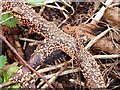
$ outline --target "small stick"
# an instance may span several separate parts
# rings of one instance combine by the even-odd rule
[[[93,58],[98,59],[108,59],[115,58],[119,58],[120,56],[120,54],[114,54],[112,55],[94,55]]]
[[[44,73],[55,69],[63,67],[65,64],[66,63],[61,63],[63,64],[60,64],[48,67],[41,69],[40,69],[36,72],[43,73]],[[98,59],[104,59],[115,58],[120,57],[120,55],[94,55],[93,58]],[[108,64],[101,64],[103,65],[107,65],[108,66],[112,64],[112,63]]]
[[[69,81],[76,84],[80,85],[85,86],[85,83],[84,82],[72,79],[69,80]]]
[[[109,32],[112,28],[109,28],[97,36],[88,43],[85,48],[87,50],[89,50],[93,44],[94,44],[102,37]]]
[[[34,43],[41,43],[42,41],[35,40],[33,39],[23,38],[19,38],[20,40],[25,41],[31,42]]]
[[[50,83],[54,82],[61,73],[67,68],[68,64],[72,62],[73,61],[73,57],[71,60],[66,63],[65,63],[64,67],[63,67],[54,75],[52,77],[48,82]],[[45,84],[40,88],[47,88],[48,86],[49,85]],[[74,56],[74,55],[75,54],[71,55]]]
[[[77,68],[64,71],[60,74],[58,75],[61,76],[66,75],[72,73],[74,73],[80,71],[80,68],[79,67]],[[57,74],[55,73],[49,75],[45,75],[46,79],[48,79]]]
[[[77,72],[81,71],[80,70],[79,66],[78,68],[67,70],[62,72],[59,76],[67,75],[68,74]],[[56,75],[56,73],[52,73],[54,74],[46,75],[45,74],[46,79],[50,79],[52,77]],[[37,87],[39,88],[41,84],[42,85],[44,82],[42,79],[41,81],[38,85]]]
[[[102,6],[102,7],[96,14],[96,15],[91,22],[91,24],[96,24],[96,22],[97,22],[101,19],[104,14],[105,10],[109,7]],[[106,6],[110,6],[113,1],[114,0],[107,0],[105,3]]]
[[[0,39],[4,41],[8,46],[19,58],[22,62],[23,64],[24,65],[29,68],[29,69],[35,73],[47,83],[50,88],[54,89],[54,88],[47,80],[47,79],[35,70],[21,57],[17,52],[13,46],[8,42],[4,36],[0,35]]]
[[[56,79],[63,71],[64,70],[65,70],[68,64],[64,64],[66,65],[63,67],[54,75],[52,77],[48,82],[51,83],[56,80]],[[49,85],[45,84],[40,88],[47,88],[48,86]]]
[[[55,69],[60,68],[65,65],[65,63],[61,63],[63,64],[60,64],[49,67],[44,68],[37,71],[37,72],[42,73],[50,71]]]

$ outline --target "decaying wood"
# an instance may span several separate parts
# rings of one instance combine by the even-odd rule
[[[45,39],[46,40],[41,41],[41,42],[37,47],[37,48],[34,52],[34,53],[31,57],[30,61],[28,62],[30,66],[35,67],[36,67],[40,64],[44,63],[45,59],[50,56],[51,53],[56,50],[61,50],[68,54],[71,57],[75,60],[77,60],[83,74],[87,82],[87,86],[90,88],[104,88],[106,87],[105,82],[101,73],[99,66],[95,60],[89,52],[85,50],[83,44],[84,40],[81,38],[78,40],[77,40],[73,37],[65,33],[57,27],[54,23],[50,22],[49,22],[37,14],[32,8],[28,6],[23,2],[14,2],[14,0],[9,0],[13,2],[7,2],[4,0],[3,0],[2,5],[4,10],[7,9],[7,10],[11,10],[15,17],[19,19],[22,23],[30,28],[35,32],[39,34],[40,34],[44,35]],[[24,73],[28,71],[26,67],[23,67],[23,68],[19,70],[13,78],[11,78],[11,80],[21,82],[25,80],[29,73]],[[73,56],[74,53],[74,58]],[[25,69],[24,71],[22,70]],[[80,41],[82,42],[79,42]]]

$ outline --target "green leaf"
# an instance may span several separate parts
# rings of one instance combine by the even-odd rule
[[[0,74],[2,72],[1,68],[0,70]]]
[[[9,87],[12,88],[16,88],[14,89],[19,88],[20,88],[21,84],[19,83],[16,84]]]
[[[43,5],[43,3],[47,0],[25,0],[27,3],[32,5],[33,6],[39,6]]]
[[[1,55],[0,58],[0,69],[2,69],[5,65],[7,63],[6,60],[6,56]]]
[[[3,80],[0,76],[0,82],[1,84]]]
[[[14,66],[10,67],[7,71],[8,75],[9,73],[8,78],[9,78],[20,68],[17,66]]]
[[[3,25],[11,27],[11,28],[16,27],[16,25],[18,21],[18,19],[14,18],[10,18],[14,15],[11,13],[6,13],[8,14],[3,14],[1,18],[3,20],[1,21],[5,21],[1,24]]]
[[[2,72],[4,82],[5,82],[9,81],[10,77],[14,75],[13,74],[17,71],[16,70],[20,68],[17,66],[13,66],[9,68],[6,72]]]
[[[2,82],[6,82],[9,81],[9,74],[6,72],[1,73],[3,74],[3,79],[4,81]]]

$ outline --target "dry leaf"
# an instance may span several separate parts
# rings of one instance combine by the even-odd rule
[[[120,29],[120,23],[119,25],[120,21],[120,18],[119,20],[120,16],[120,8],[116,7],[112,8],[114,7],[110,8],[108,8],[105,12],[103,18],[106,22],[107,21],[110,26],[114,28]]]

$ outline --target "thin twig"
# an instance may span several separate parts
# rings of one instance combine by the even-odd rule
[[[68,64],[69,64],[73,61],[73,57],[71,60],[66,63],[65,63],[64,67],[63,67],[54,75],[52,77],[48,82],[50,83],[54,82],[61,73],[67,68]],[[40,88],[47,88],[48,86],[49,85],[45,84]],[[75,54],[71,55],[74,56],[74,55]]]
[[[35,70],[21,57],[17,52],[13,46],[8,42],[4,36],[0,35],[0,39],[4,41],[8,46],[18,57],[22,62],[23,64],[24,65],[29,68],[29,69],[35,73],[47,83],[49,87],[54,89],[52,85],[47,81],[47,79]]]
[[[49,67],[48,67],[38,70],[39,73],[44,73],[61,67],[66,64],[64,63],[56,65]],[[67,70],[63,71],[59,76],[67,75],[68,74],[77,72],[81,71],[80,70],[79,66],[78,68]],[[47,79],[49,79],[55,75],[57,74],[55,73],[52,74],[43,76]],[[42,79],[41,81],[37,86],[38,89],[44,82]],[[111,63],[109,64],[102,64],[102,65],[106,66],[110,66],[115,63]],[[95,58],[99,55],[94,55],[96,56],[92,56]],[[102,56],[103,56],[103,55],[102,54]],[[102,58],[102,57],[101,56],[101,58]]]
[[[66,75],[72,73],[79,72],[80,70],[79,66],[78,68],[68,70],[64,71],[60,74],[58,75],[61,76]],[[55,73],[52,74],[43,76],[47,79],[50,79],[51,78],[55,75],[57,74]],[[45,82],[42,80],[41,81],[37,87],[41,87],[39,86],[41,85]]]
[[[72,73],[74,73],[80,71],[80,68],[79,67],[77,68],[64,71],[60,74],[58,75],[61,76],[66,75]],[[45,79],[49,79],[55,75],[57,74],[55,73],[52,74],[43,76],[47,78]]]
[[[66,69],[67,65],[66,63],[64,67],[63,67],[54,75],[52,77],[48,82],[50,83],[54,82],[59,75]],[[47,88],[48,86],[49,85],[45,84],[40,88]]]
[[[25,41],[31,42],[34,43],[41,43],[42,41],[35,40],[33,39],[23,38],[19,38],[20,40]]]
[[[104,14],[105,10],[109,7],[102,6],[102,7],[96,14],[96,15],[91,22],[91,24],[96,24],[96,22],[97,22],[101,19]],[[107,0],[105,3],[106,6],[110,6],[113,1],[114,0]]]
[[[115,58],[119,58],[120,56],[120,54],[114,54],[112,55],[94,55],[93,58],[98,59],[108,59]]]
[[[103,72],[104,76],[103,74],[104,77],[107,73],[109,76],[109,74],[115,66],[119,63],[118,60],[114,62],[110,67],[105,69]]]
[[[44,68],[37,71],[37,72],[42,73],[50,71],[55,69],[60,68],[65,65],[65,63],[61,63],[63,64],[60,64],[49,67]]]
[[[80,85],[85,86],[85,83],[84,82],[72,79],[69,80],[69,81],[76,84]]]
[[[1,15],[7,14],[12,12],[13,11],[9,11],[5,12],[2,12]]]
[[[98,35],[87,44],[85,48],[87,50],[89,50],[93,44],[94,44],[101,38],[111,30],[113,28],[109,28],[103,32],[102,33]]]

